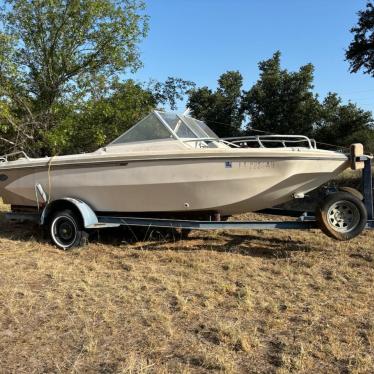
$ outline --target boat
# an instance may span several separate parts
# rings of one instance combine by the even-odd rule
[[[198,214],[218,214],[223,217],[270,208],[296,198],[301,197],[332,179],[350,166],[349,157],[342,152],[318,149],[314,140],[302,135],[265,135],[220,139],[204,122],[187,115],[157,111],[153,111],[112,142],[92,153],[35,158],[30,158],[23,152],[0,156],[0,196],[5,204],[10,204],[13,210],[36,209],[52,201],[67,197],[78,199],[89,205],[95,213],[121,213],[151,216],[178,214],[186,218]]]

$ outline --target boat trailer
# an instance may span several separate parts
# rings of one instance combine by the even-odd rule
[[[215,230],[222,229],[226,230],[247,229],[257,229],[261,230],[272,229],[311,229],[320,227],[320,223],[312,212],[301,212],[277,209],[269,209],[259,212],[260,213],[283,216],[296,217],[296,220],[280,221],[222,221],[217,219],[213,219],[208,221],[200,220],[189,220],[156,218],[97,215],[87,203],[75,198],[67,197],[65,198],[53,201],[45,206],[39,213],[17,212],[10,212],[5,214],[6,220],[22,222],[28,221],[35,222],[41,225],[46,225],[51,215],[59,206],[61,210],[71,207],[80,214],[82,225],[82,230],[88,230],[126,226],[136,226],[152,228],[183,229],[187,232],[190,230]],[[365,229],[374,229],[372,157],[368,156],[358,156],[355,161],[363,164],[362,171],[362,180],[363,202],[367,215]],[[65,241],[53,234],[53,221],[52,223],[51,236],[54,244],[63,249],[68,249],[78,244],[71,245],[70,241]],[[71,223],[72,220],[66,212],[63,217],[66,221],[59,224],[64,225],[61,230],[70,231],[72,226],[77,231],[76,223]],[[43,191],[39,190],[39,194],[43,195]]]

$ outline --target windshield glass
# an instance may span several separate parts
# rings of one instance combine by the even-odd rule
[[[175,131],[176,127],[182,122],[180,119],[177,114],[168,112],[169,113],[163,112],[157,112],[160,116],[167,124],[171,129]]]
[[[157,112],[161,117],[172,130],[176,133],[178,137],[183,138],[218,138],[218,136],[203,122],[188,116],[182,115],[178,115],[174,113],[169,113]]]
[[[196,139],[200,138],[207,139],[218,139],[218,136],[203,122],[188,116],[180,115],[173,113],[167,113],[155,111],[150,114],[109,144],[112,145],[134,142],[136,142],[175,138],[175,134],[182,139]]]
[[[180,115],[182,116],[179,116],[188,127],[195,133],[198,138],[218,138],[218,136],[203,122],[191,117]]]
[[[204,122],[196,119],[193,119],[196,123],[204,132],[208,134],[209,137],[214,138],[218,138],[218,137]]]
[[[111,145],[142,141],[153,140],[165,139],[172,138],[172,134],[164,124],[158,119],[154,113],[152,113],[146,117],[135,125],[122,135],[111,143]]]

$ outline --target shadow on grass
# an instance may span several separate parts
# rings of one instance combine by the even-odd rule
[[[191,252],[198,251],[211,251],[223,253],[231,253],[254,257],[273,258],[289,258],[292,252],[305,252],[318,251],[319,249],[304,242],[290,239],[281,239],[276,237],[264,238],[261,234],[257,235],[249,234],[238,234],[225,232],[215,238],[203,236],[194,236],[193,238],[181,240],[176,247],[171,247],[167,245],[163,247],[158,242],[145,242],[140,249],[151,251],[166,251],[166,250]]]
[[[115,246],[130,244],[141,243],[139,250],[154,251],[164,251],[169,250],[176,251],[202,251],[229,252],[254,257],[277,258],[288,258],[292,252],[303,252],[318,251],[319,249],[303,241],[295,240],[290,236],[281,238],[276,236],[266,237],[261,235],[232,233],[225,231],[219,232],[219,234],[211,235],[201,232],[195,231],[192,237],[188,238],[178,230],[134,227],[123,227],[117,228],[96,230],[90,233],[90,243],[100,243]],[[17,241],[29,241],[33,239],[42,243],[50,243],[49,238],[45,231],[39,225],[28,223],[21,223],[9,222],[5,220],[5,213],[0,213],[0,238]]]
[[[5,216],[6,212],[0,212],[0,238],[12,240],[23,241],[29,241],[31,237],[39,241],[45,241],[45,235],[41,227],[34,223],[27,222],[23,223],[6,221]]]

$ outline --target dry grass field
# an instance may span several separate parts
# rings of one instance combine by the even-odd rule
[[[136,241],[126,242],[126,236],[110,240],[109,234],[81,249],[63,252],[50,245],[32,226],[6,223],[0,213],[0,373],[249,373],[374,373],[374,232],[367,232],[350,242],[335,242],[318,231],[193,232],[187,240]]]

